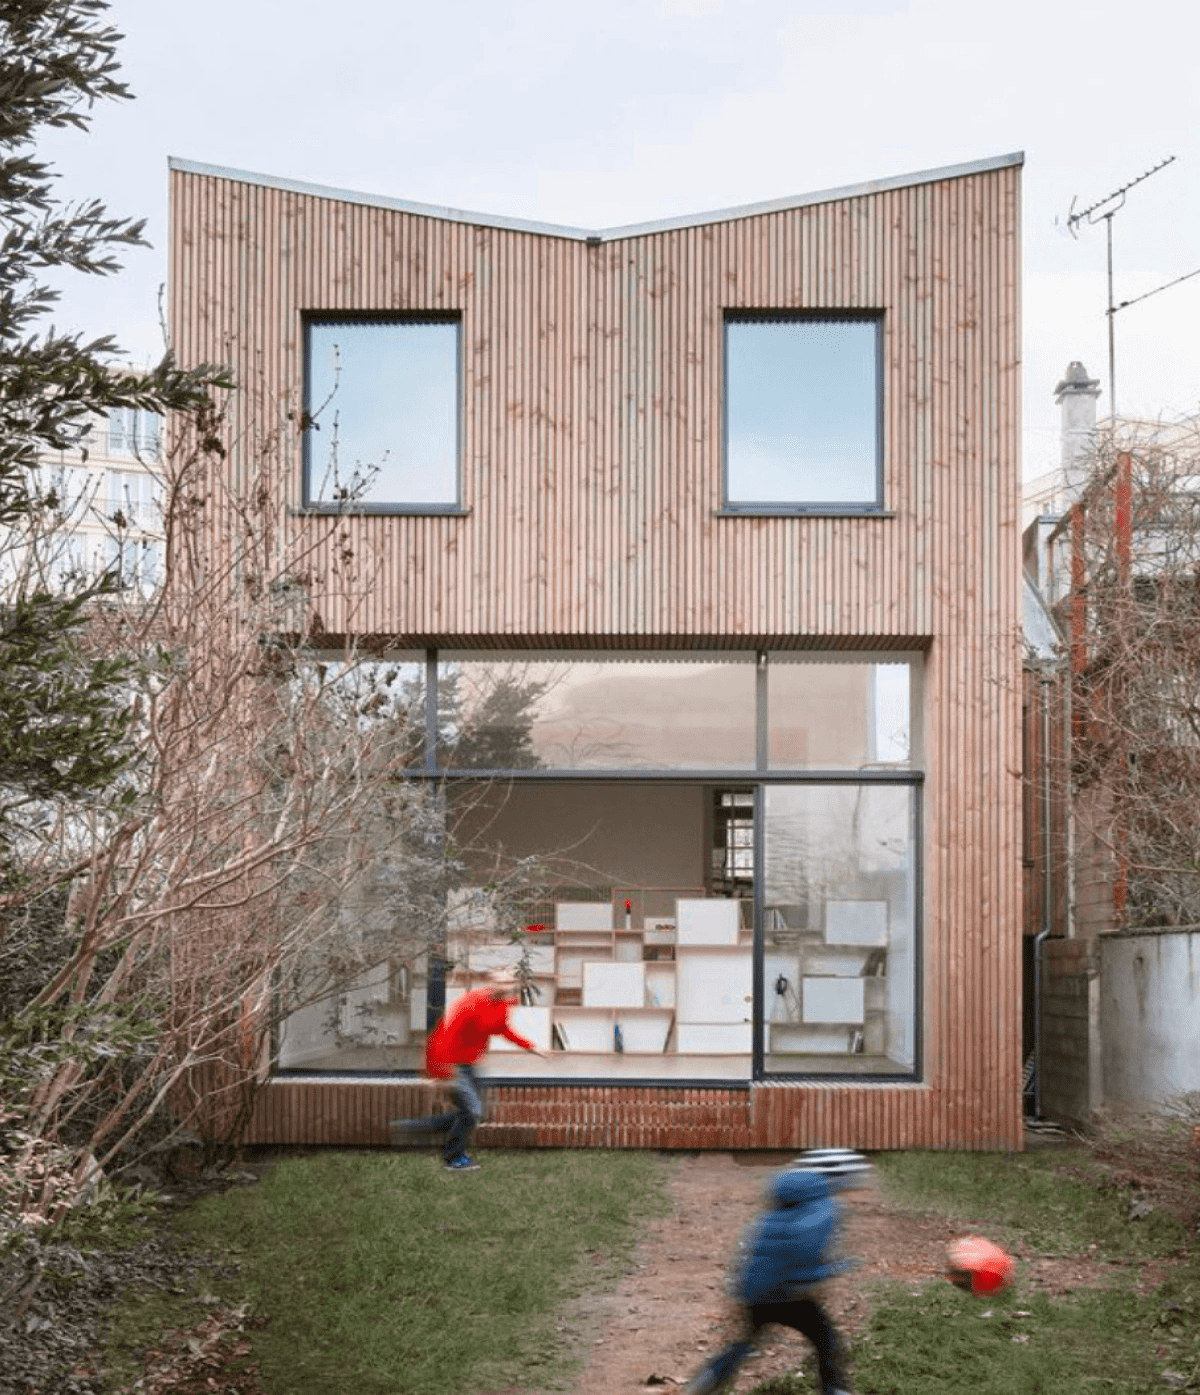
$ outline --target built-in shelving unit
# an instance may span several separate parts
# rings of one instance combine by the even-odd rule
[[[753,937],[750,902],[693,895],[673,897],[663,889],[626,894],[618,887],[610,901],[560,901],[553,904],[553,923],[528,932],[525,1002],[511,1014],[514,1027],[543,1049],[580,1054],[749,1054],[751,1047],[751,973]],[[448,1002],[496,965],[515,967],[522,949],[496,937],[486,922],[470,924],[468,917],[447,945],[453,966],[447,985]],[[493,1039],[493,1050],[518,1050],[504,1039]]]

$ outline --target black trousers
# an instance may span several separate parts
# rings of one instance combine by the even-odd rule
[[[742,1340],[732,1343],[706,1364],[711,1379],[705,1388],[714,1389],[732,1376],[753,1350],[760,1330],[767,1325],[774,1324],[793,1328],[809,1339],[816,1349],[821,1386],[825,1395],[846,1389],[842,1368],[841,1348],[837,1332],[818,1302],[810,1297],[802,1297],[786,1301],[762,1304],[746,1308],[746,1330]]]

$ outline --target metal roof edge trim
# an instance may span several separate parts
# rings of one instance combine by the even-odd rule
[[[1024,152],[1018,152],[762,202],[606,229],[591,230],[469,211],[324,186],[306,182],[213,165],[170,156],[167,163],[171,171],[225,179],[310,196],[382,208],[449,221],[576,240],[608,242],[754,217],[936,182],[981,174],[1024,164]]]

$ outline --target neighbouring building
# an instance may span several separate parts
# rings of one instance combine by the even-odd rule
[[[1101,1107],[1149,1107],[1200,1087],[1200,988],[1193,966],[1200,954],[1200,931],[1193,925],[1141,925],[1126,912],[1126,887],[1119,854],[1121,835],[1102,786],[1079,787],[1073,751],[1093,647],[1085,550],[1074,554],[1083,529],[1101,529],[1100,547],[1126,553],[1136,586],[1151,586],[1166,536],[1193,512],[1195,495],[1196,422],[1097,421],[1099,382],[1074,361],[1054,390],[1061,412],[1061,460],[1057,468],[1029,481],[1024,490],[1023,543],[1026,595],[1025,731],[1026,1049],[1038,1047],[1036,1105],[1051,1118],[1086,1124]],[[1145,497],[1136,508],[1130,473],[1139,454],[1154,466],[1171,505],[1165,526],[1148,516]],[[1099,452],[1112,463],[1104,476],[1095,469]]]
[[[54,521],[38,554],[47,583],[55,587],[69,578],[92,579],[107,570],[115,570],[130,594],[149,596],[160,583],[163,563],[163,537],[160,415],[136,408],[115,408],[93,421],[76,448],[42,455],[38,468],[37,491],[54,509]]]
[[[227,469],[249,479],[252,449],[285,417],[302,428],[285,464],[289,495],[277,526],[311,547],[311,626],[333,646],[352,636],[395,664],[426,717],[420,778],[439,781],[484,885],[490,858],[539,858],[564,870],[531,916],[530,991],[517,1016],[551,1059],[493,1052],[492,1139],[533,1145],[1021,1147],[1022,981],[1019,401],[1019,154],[740,208],[602,231],[543,226],[172,160],[171,328],[181,363],[228,362],[239,382]],[[334,1010],[374,1016],[386,1029],[365,1046],[316,1009],[286,1023],[248,1135],[254,1142],[386,1143],[386,1120],[409,1111],[430,1011],[506,954],[469,884],[455,902],[444,983],[431,964],[382,965]],[[339,547],[356,558],[357,589],[336,585]]]

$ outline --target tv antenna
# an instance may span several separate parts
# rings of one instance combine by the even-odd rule
[[[1114,423],[1116,419],[1115,366],[1115,342],[1114,321],[1117,312],[1200,274],[1200,268],[1173,279],[1143,294],[1118,303],[1114,303],[1113,280],[1112,225],[1114,216],[1123,208],[1129,191],[1174,161],[1176,156],[1169,156],[1115,190],[1084,208],[1076,211],[1074,197],[1066,221],[1066,226],[1072,237],[1076,239],[1078,226],[1084,222],[1092,226],[1103,219],[1106,227],[1107,275],[1107,307],[1110,398],[1110,416]]]

